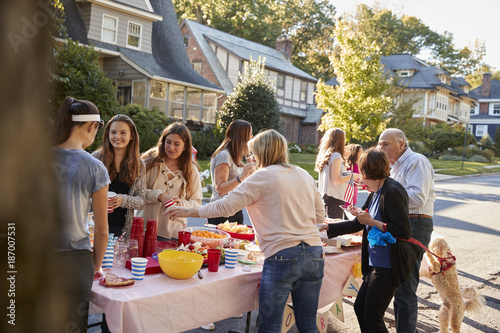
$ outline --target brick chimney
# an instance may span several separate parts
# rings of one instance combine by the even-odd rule
[[[487,72],[485,73],[483,73],[483,77],[482,82],[480,94],[481,97],[489,97],[490,93],[491,87],[492,74]]]
[[[288,59],[289,60],[291,60],[292,56],[292,46],[293,48],[292,41],[285,35],[278,37],[277,41],[276,42],[276,49],[284,53]]]

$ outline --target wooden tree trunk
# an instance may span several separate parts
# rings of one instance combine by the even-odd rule
[[[46,36],[49,26],[48,1],[20,0],[1,0],[0,5],[0,184],[0,243],[2,255],[1,266],[2,276],[7,276],[10,280],[2,279],[1,308],[7,310],[7,317],[1,318],[0,332],[49,332],[49,323],[64,323],[65,312],[68,306],[58,287],[62,285],[64,273],[51,258],[54,234],[58,230],[60,222],[57,216],[57,188],[53,178],[49,133],[50,125],[47,117],[48,91],[48,69],[49,49]]]

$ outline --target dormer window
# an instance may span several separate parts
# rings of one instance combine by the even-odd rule
[[[101,37],[102,41],[114,44],[117,42],[117,36],[118,18],[106,15],[103,14],[102,29]]]
[[[133,48],[140,49],[141,45],[141,37],[142,25],[131,22],[128,22],[127,41],[127,47]]]
[[[410,77],[411,75],[409,71],[400,71],[399,74],[400,77]]]

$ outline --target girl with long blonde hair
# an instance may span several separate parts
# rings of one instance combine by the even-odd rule
[[[351,173],[346,172],[344,162],[345,132],[338,128],[330,128],[322,138],[320,143],[319,152],[316,160],[315,169],[319,174],[319,190],[323,197],[324,202],[328,212],[328,217],[333,218],[344,218],[344,211],[339,207],[345,205],[344,197],[347,187],[347,183],[351,178]],[[353,174],[354,181],[359,179],[359,174]]]

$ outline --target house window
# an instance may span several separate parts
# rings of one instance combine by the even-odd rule
[[[145,106],[146,90],[146,80],[133,80],[132,83],[132,104],[140,105],[141,106]]]
[[[183,111],[185,102],[184,99],[184,95],[185,87],[180,85],[170,84],[169,87],[168,110],[167,116],[178,118],[183,118]]]
[[[216,117],[217,100],[217,96],[216,93],[203,92],[203,103],[202,116],[202,120],[207,123],[215,123]]]
[[[202,91],[198,89],[192,88],[187,88],[187,119],[198,121],[199,119],[200,121],[201,107]]]
[[[480,137],[481,137],[485,136],[488,132],[488,125],[476,125],[476,131],[475,136]]]
[[[277,87],[281,89],[283,89],[285,84],[285,76],[281,74],[278,74],[277,81]]]
[[[495,115],[500,115],[500,104],[493,104],[493,109],[492,114]]]
[[[409,77],[410,75],[411,74],[407,71],[401,71],[399,74],[400,77]]]
[[[201,74],[202,62],[203,61],[193,61],[192,65],[195,71],[199,73],[200,74]]]
[[[151,89],[149,101],[149,108],[158,107],[160,111],[165,112],[166,108],[167,88],[167,83],[155,80],[151,80]]]
[[[141,36],[142,26],[139,24],[134,23],[129,21],[128,25],[127,40],[127,46],[130,47],[139,49],[141,45]]]
[[[112,17],[107,15],[103,15],[102,30],[102,32],[101,37],[102,41],[115,44],[117,40],[117,36],[118,18]]]
[[[470,110],[470,114],[472,115],[477,114],[479,114],[479,105],[475,106],[471,106]]]
[[[128,80],[124,81],[116,81],[117,91],[117,98],[119,102],[120,105],[124,106],[130,104],[132,95],[132,81]]]
[[[304,101],[305,103],[307,96],[307,82],[305,81],[301,81],[300,92],[300,101]]]

